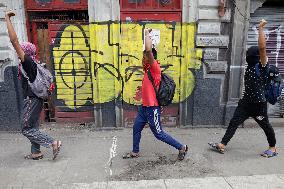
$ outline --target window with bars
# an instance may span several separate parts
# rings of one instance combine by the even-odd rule
[[[69,10],[67,11],[74,10],[88,10],[88,0],[25,0],[26,2],[26,7],[27,11],[42,10],[48,10],[52,11],[63,10]]]

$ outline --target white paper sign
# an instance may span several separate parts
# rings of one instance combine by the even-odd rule
[[[160,42],[160,30],[158,29],[152,29],[152,30],[149,35],[152,40],[152,48],[156,48]],[[145,36],[144,34],[143,49],[144,51],[145,49]]]
[[[152,39],[152,45],[155,47],[157,47],[160,42],[160,30],[156,29],[153,29],[150,34],[150,38]]]

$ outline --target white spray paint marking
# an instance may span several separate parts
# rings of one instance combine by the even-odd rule
[[[117,145],[117,138],[115,135],[112,139],[112,145],[110,149],[109,150],[110,156],[105,168],[107,173],[108,171],[110,175],[111,176],[112,176],[112,172],[111,165],[112,167],[113,158],[117,155],[116,151]]]
[[[281,24],[279,27],[273,30],[271,30],[265,29],[265,35],[266,41],[268,41],[271,33],[274,32],[278,33],[277,34],[277,38],[276,39],[277,43],[276,45],[276,49],[275,51],[271,51],[271,54],[275,54],[276,62],[276,66],[278,66],[278,63],[279,53],[281,49],[282,43],[281,30],[283,27]],[[252,28],[256,35],[255,36],[257,42],[258,37],[258,33],[259,33],[257,29],[256,25],[252,27]]]
[[[281,49],[282,44],[281,43],[281,27],[283,26],[280,26],[276,29],[277,33],[277,46],[276,51],[272,52],[274,51],[270,52],[273,54],[276,54],[276,66],[278,66],[278,63],[279,53]]]

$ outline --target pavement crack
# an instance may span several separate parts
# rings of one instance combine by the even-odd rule
[[[164,178],[163,180],[164,184],[166,189],[168,189]]]
[[[228,185],[233,189],[235,188],[227,181],[225,177],[223,177],[223,178]]]

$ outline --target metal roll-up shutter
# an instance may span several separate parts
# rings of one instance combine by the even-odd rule
[[[250,24],[248,34],[247,43],[247,47],[254,45],[258,45],[258,25],[261,19],[265,19],[268,23],[265,29],[266,36],[267,42],[267,54],[269,59],[269,63],[278,67],[283,79],[284,77],[284,7],[265,7],[265,6],[256,10],[251,16]],[[268,113],[270,117],[283,117],[284,111],[284,93],[281,94],[281,100],[277,104],[273,106],[269,104]]]

